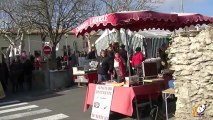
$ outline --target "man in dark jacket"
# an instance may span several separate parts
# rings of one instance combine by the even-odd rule
[[[159,51],[159,55],[161,59],[161,70],[164,69],[166,69],[168,65],[167,61],[168,59],[168,54],[165,52],[168,47],[168,44],[164,43],[163,43],[161,47],[160,49],[159,47],[158,53]]]
[[[109,67],[110,69],[109,61],[109,57],[108,59],[107,55],[105,51],[101,51],[101,56],[99,60],[98,69],[97,73],[98,71],[98,82],[105,81],[109,80]]]
[[[33,63],[28,59],[27,59],[24,64],[24,73],[25,79],[27,83],[28,87],[28,90],[31,91],[32,89],[32,73],[34,69]]]
[[[127,62],[127,51],[125,49],[125,45],[122,44],[119,51],[119,55],[122,57],[125,62],[126,64]]]
[[[12,83],[12,89],[14,93],[17,92],[19,84],[18,85],[19,75],[20,77],[19,67],[18,60],[16,59],[14,60],[13,60],[11,65],[10,66],[10,79]]]
[[[95,48],[92,48],[90,52],[88,53],[87,58],[88,59],[96,59],[96,52]]]
[[[114,69],[114,52],[112,51],[108,51],[108,56],[109,70],[110,74],[112,74]]]

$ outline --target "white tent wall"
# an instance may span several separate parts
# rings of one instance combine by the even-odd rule
[[[108,44],[112,42],[112,41],[117,42],[117,34],[115,30],[107,31],[107,30],[96,40],[95,45],[97,50],[98,56],[101,50],[103,50],[107,49],[109,47]],[[145,50],[143,46],[143,38],[145,38],[141,35],[136,33],[136,34],[132,33],[134,32],[128,31],[128,33],[127,37],[124,30],[121,30],[121,40],[122,44],[126,45],[126,36],[131,50],[132,48],[133,50],[137,47],[141,47],[145,54]]]
[[[166,38],[145,38],[144,40],[146,44],[145,46],[146,50],[146,57],[149,58],[155,58],[157,54],[157,49],[161,47],[163,43],[168,43],[168,39]]]
[[[126,45],[126,38],[127,36],[128,43],[130,47],[130,49],[135,50],[137,46],[138,47],[141,47],[142,49],[143,54],[145,54],[147,58],[151,58],[156,56],[157,48],[159,48],[163,43],[167,42],[167,37],[170,33],[169,32],[165,32],[153,30],[149,31],[140,31],[136,33],[128,30],[126,32],[128,33],[126,36],[125,31],[126,30],[121,29],[120,31],[121,35],[121,40],[122,44]],[[117,34],[115,30],[105,30],[101,36],[96,40],[95,45],[99,56],[100,51],[108,48],[108,44],[112,42],[112,41],[117,42]]]

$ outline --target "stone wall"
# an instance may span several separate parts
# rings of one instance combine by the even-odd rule
[[[183,36],[175,37],[170,48],[168,49],[171,68],[169,69],[175,70],[174,75],[176,80],[174,84],[175,84],[175,91],[178,98],[176,105],[176,111],[175,115],[176,119],[181,120],[185,119],[190,120],[195,119],[192,115],[192,111],[196,104],[206,104],[206,109],[204,117],[206,117],[213,120],[213,28],[209,28],[202,31],[193,37],[185,36],[184,38]]]

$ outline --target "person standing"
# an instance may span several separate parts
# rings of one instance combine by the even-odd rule
[[[57,70],[61,70],[62,68],[62,61],[60,57],[58,57],[56,58],[57,62],[56,60],[57,68]]]
[[[78,57],[75,51],[74,52],[71,56],[71,62],[70,60],[71,67],[75,67],[79,65],[78,58]],[[80,58],[80,57],[79,56],[79,58]]]
[[[88,53],[87,58],[88,59],[96,59],[96,52],[95,48],[92,48],[90,52]]]
[[[35,70],[39,70],[41,65],[40,62],[39,58],[37,57],[35,60],[34,64]]]
[[[121,56],[120,57],[119,53],[115,53],[114,64],[114,77],[115,75],[117,79],[117,83],[118,81],[119,83],[124,81],[125,77],[125,62]]]
[[[142,68],[142,62],[144,61],[144,57],[141,51],[141,48],[139,47],[136,48],[136,52],[132,57],[132,67],[136,70],[136,74],[139,74],[139,72]]]
[[[105,51],[101,51],[101,55],[98,61],[99,61],[98,66],[97,73],[98,71],[98,83],[100,83],[100,82],[109,80],[109,71],[110,65],[109,67],[110,62],[109,64],[109,57],[108,59],[107,55]]]
[[[108,56],[109,68],[110,79],[113,80],[114,64],[114,52],[112,51],[107,51],[108,55],[107,53]]]
[[[18,88],[18,70],[17,57],[14,61],[13,59],[12,62],[10,66],[10,78],[12,85],[12,89],[13,93],[17,92]]]
[[[24,89],[24,61],[27,59],[23,58],[25,59],[22,58],[22,61],[19,55],[17,58],[17,64],[16,62],[17,66],[18,78],[18,84],[19,90],[23,91]]]
[[[32,89],[32,75],[34,68],[33,64],[28,58],[23,65],[24,65],[24,71],[25,81],[26,81],[28,86],[28,90],[31,91]]]
[[[7,91],[7,87],[8,83],[9,74],[7,65],[3,59],[2,63],[0,63],[0,80],[2,84],[4,91]]]
[[[127,62],[127,51],[125,49],[125,45],[122,44],[120,47],[119,54],[123,59],[125,62],[126,64]]]
[[[165,52],[168,47],[168,44],[164,43],[163,43],[161,47],[160,47],[158,51],[159,53],[159,55],[161,59],[161,65],[160,70],[165,69],[168,67],[168,61],[167,63],[168,58],[168,54],[165,53],[167,52]]]
[[[120,58],[121,56],[124,61],[125,67],[124,65],[125,69],[125,72],[128,72],[128,65],[130,64],[127,63],[128,61],[127,51],[125,49],[125,45],[122,44],[120,47],[120,48],[119,52]]]

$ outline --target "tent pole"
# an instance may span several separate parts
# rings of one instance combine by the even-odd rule
[[[105,29],[107,30],[108,41],[108,45],[107,46],[110,44],[109,31],[109,29]]]
[[[131,72],[130,63],[130,59],[129,50],[129,46],[127,38],[128,34],[127,36],[127,30],[125,28],[126,39],[127,53],[128,61],[127,59],[127,63],[129,74],[129,78],[131,76]]]

